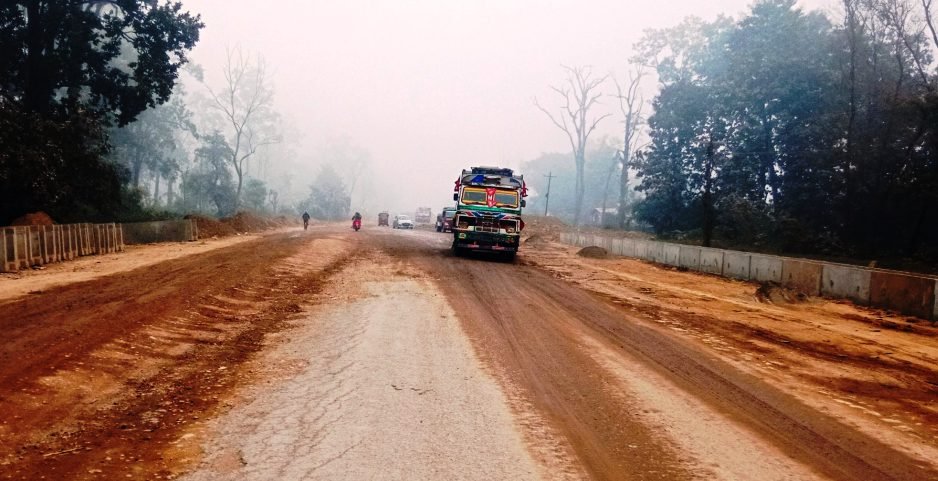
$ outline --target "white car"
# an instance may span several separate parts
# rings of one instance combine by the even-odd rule
[[[406,215],[395,215],[393,223],[393,228],[398,229],[413,229],[414,225],[413,221]]]

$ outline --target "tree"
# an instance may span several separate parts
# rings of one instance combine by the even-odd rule
[[[551,172],[554,176],[550,193],[550,214],[572,221],[575,213],[576,183],[575,166],[569,161],[569,153],[544,153],[537,157],[522,163],[521,167],[530,185],[533,179],[542,179]],[[585,193],[583,197],[583,210],[587,211],[595,207],[602,207],[606,196],[607,187],[617,176],[618,161],[616,159],[617,148],[610,139],[601,138],[597,140],[591,140],[585,154],[584,175]],[[528,210],[543,212],[546,191],[540,190],[528,200]]]
[[[635,153],[639,148],[640,130],[645,121],[643,116],[644,100],[640,90],[640,85],[645,72],[639,67],[629,73],[629,78],[624,90],[618,79],[614,79],[616,86],[620,109],[623,116],[623,147],[619,154],[619,160],[621,165],[617,217],[617,224],[620,229],[625,229],[631,221],[631,216],[627,214],[629,199],[629,171],[632,167],[632,159]]]
[[[267,201],[268,191],[265,183],[261,180],[252,178],[247,181],[244,191],[244,202],[246,206],[255,211],[259,212],[264,210]]]
[[[6,124],[0,143],[0,225],[27,211],[45,210],[61,221],[74,220],[112,219],[138,202],[134,194],[120,187],[126,178],[126,170],[104,159],[109,149],[106,126],[127,124],[146,109],[162,104],[169,98],[187,54],[197,41],[202,24],[199,18],[183,11],[179,3],[149,1],[77,2],[61,0],[30,0],[0,3],[0,116]]]
[[[232,151],[223,134],[217,131],[201,137],[199,146],[195,151],[195,164],[192,170],[183,173],[182,190],[182,203],[181,210],[185,211],[208,212],[210,205],[214,205],[214,213],[219,217],[233,214],[235,210],[235,192],[231,173],[228,162]]]
[[[0,10],[0,76],[0,87],[7,98],[21,105],[25,111],[41,114],[89,112],[100,118],[115,118],[119,124],[126,124],[146,109],[163,103],[170,97],[180,69],[187,61],[186,53],[197,43],[202,24],[199,16],[183,12],[181,3],[136,0],[79,2],[67,0],[28,0],[17,2],[4,2]],[[120,62],[122,54],[131,53],[131,62]]]
[[[311,193],[307,203],[309,207],[308,211],[313,217],[328,220],[339,220],[347,217],[349,210],[349,193],[340,175],[330,164],[321,168],[314,182],[310,187]]]
[[[651,144],[636,157],[635,165],[645,199],[637,206],[637,214],[663,235],[692,230],[706,245],[715,237],[749,246],[771,241],[771,248],[791,252],[836,252],[840,255],[919,255],[938,259],[938,215],[932,207],[938,202],[938,117],[933,52],[938,43],[930,14],[931,0],[844,0],[843,24],[835,26],[823,15],[798,9],[794,0],[757,0],[748,14],[736,20],[722,18],[709,24],[693,18],[672,29],[650,32],[637,46],[643,60],[655,67],[661,86],[648,121]]]
[[[535,100],[535,105],[550,119],[552,123],[566,134],[571,145],[576,171],[574,225],[579,225],[583,206],[585,153],[589,138],[599,122],[611,114],[591,116],[590,111],[604,94],[597,92],[608,76],[594,77],[589,67],[564,67],[567,74],[567,85],[560,87],[551,86],[551,89],[561,98],[563,103],[560,108],[560,114],[556,116],[542,106]]]
[[[121,187],[127,171],[100,160],[107,154],[106,136],[100,123],[91,114],[77,114],[68,122],[59,122],[36,113],[20,111],[17,106],[0,98],[0,224],[5,225],[23,213],[42,209],[59,222],[107,220],[107,214],[119,211],[123,192]]]
[[[726,101],[721,79],[710,71],[725,41],[730,24],[724,18],[708,24],[694,18],[672,29],[652,32],[639,44],[640,60],[655,67],[662,86],[653,103],[654,111],[648,121],[650,145],[634,159],[634,166],[641,181],[636,189],[645,193],[645,197],[636,208],[639,219],[652,225],[658,234],[699,228],[707,245],[713,229],[713,206],[718,195],[714,179],[721,169],[718,163],[723,157],[718,153],[727,135],[727,115],[732,114],[725,107]]]
[[[235,210],[239,207],[242,189],[247,171],[249,161],[261,147],[280,141],[272,128],[276,115],[273,109],[273,92],[268,82],[265,62],[259,55],[254,62],[244,56],[241,48],[227,49],[226,63],[223,71],[225,82],[223,88],[219,91],[208,89],[217,111],[221,113],[228,125],[229,137],[228,143],[231,147],[229,162],[236,174],[237,180],[234,204]]]
[[[136,120],[122,127],[111,129],[109,138],[113,148],[109,157],[118,163],[124,163],[130,170],[130,182],[133,187],[140,187],[142,176],[145,170],[149,170],[156,182],[154,197],[159,197],[159,178],[165,178],[171,186],[179,174],[181,159],[187,154],[183,152],[183,135],[197,136],[196,128],[191,119],[192,115],[183,100],[185,94],[180,87],[169,102],[140,113]]]

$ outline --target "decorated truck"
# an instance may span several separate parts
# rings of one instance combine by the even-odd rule
[[[521,211],[526,202],[527,188],[522,176],[515,174],[511,169],[494,167],[474,167],[464,170],[455,184],[454,197],[456,204],[456,211],[452,224],[454,237],[452,247],[455,254],[460,255],[468,251],[489,251],[499,253],[506,259],[513,259],[519,248],[521,231],[525,225],[521,217]]]

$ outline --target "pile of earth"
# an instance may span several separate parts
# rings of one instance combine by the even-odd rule
[[[571,227],[563,221],[555,217],[550,217],[527,215],[523,216],[525,224],[523,234],[528,236],[525,242],[536,243],[540,241],[558,241],[560,234],[571,231]]]
[[[237,233],[232,226],[217,219],[197,214],[191,214],[184,217],[187,219],[191,219],[195,221],[197,226],[200,239],[222,237],[233,235]]]
[[[10,226],[22,226],[45,225],[54,225],[55,223],[49,215],[41,211],[39,212],[29,213],[16,219],[11,222]]]
[[[262,216],[249,212],[242,211],[229,218],[222,219],[222,222],[226,223],[232,226],[236,232],[255,232],[287,226],[287,220],[285,216],[271,217]]]
[[[755,297],[759,302],[775,304],[788,304],[805,302],[808,298],[805,293],[789,288],[780,285],[774,282],[762,282],[755,292]]]
[[[576,255],[583,257],[599,259],[603,259],[608,257],[608,251],[602,247],[594,246],[587,246],[578,251]]]
[[[218,219],[197,214],[189,214],[184,218],[195,220],[199,231],[199,238],[203,239],[207,238],[231,236],[241,233],[258,232],[287,226],[291,224],[285,216],[267,217],[248,212],[240,212],[231,217]]]

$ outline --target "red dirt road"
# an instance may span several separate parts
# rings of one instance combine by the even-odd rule
[[[276,234],[226,248],[88,281],[57,287],[0,304],[0,327],[6,338],[0,349],[0,412],[6,413],[0,427],[0,476],[9,479],[112,479],[117,472],[150,478],[175,472],[177,463],[191,453],[172,454],[180,435],[192,424],[218,410],[226,394],[246,375],[236,368],[261,348],[266,334],[280,329],[283,323],[300,312],[303,298],[321,289],[323,281],[347,261],[347,252],[340,249],[297,257],[316,235]]]
[[[446,236],[429,232],[401,232],[367,226],[360,234],[332,228],[277,233],[222,248],[18,297],[1,295],[0,324],[5,340],[0,349],[0,479],[168,479],[191,471],[202,462],[204,446],[218,442],[241,452],[234,465],[255,470],[243,479],[265,479],[292,469],[254,460],[240,438],[211,427],[220,416],[241,415],[245,388],[266,399],[291,404],[290,380],[268,378],[255,364],[273,349],[271,339],[294,338],[290,348],[306,353],[295,379],[330,379],[354,387],[362,407],[338,413],[335,422],[306,430],[349,441],[362,431],[354,416],[394,428],[351,443],[341,456],[382,456],[379,446],[413,450],[413,463],[482,462],[417,456],[433,450],[412,441],[414,433],[431,444],[484,439],[485,417],[509,413],[544,479],[588,477],[595,479],[783,479],[922,480],[938,478],[934,407],[938,344],[927,325],[904,332],[868,332],[875,315],[844,305],[815,300],[805,305],[764,305],[746,292],[752,286],[625,261],[580,260],[555,243],[527,249],[514,264],[451,256]],[[399,402],[400,383],[375,377],[383,373],[438,383],[430,395],[413,400],[432,404],[399,405],[414,423],[386,423],[376,416],[384,409],[368,402]],[[407,473],[458,473],[467,480],[513,471],[471,465],[407,471],[408,452],[401,452],[401,471],[370,472],[385,479],[408,479]],[[431,319],[450,319],[459,324],[417,341],[403,337],[401,319],[415,318],[414,333],[423,333]],[[281,462],[323,466],[335,459],[312,448]],[[436,341],[440,351],[410,368],[407,353]],[[493,407],[471,414],[465,404],[470,389],[499,385],[473,394]],[[264,425],[268,407],[250,409],[252,421],[276,433],[278,417]],[[367,271],[369,287],[355,299],[344,294],[357,288],[355,270]],[[434,418],[440,439],[418,426],[427,414]],[[467,374],[480,362],[492,382]],[[363,326],[341,306],[345,301],[353,311],[369,318]],[[39,275],[0,283],[44,282]],[[390,346],[385,367],[380,359],[382,343]],[[387,269],[364,269],[362,262],[380,263]],[[450,417],[463,415],[476,417],[469,423]],[[306,422],[314,424],[324,417],[311,414]],[[512,452],[511,436],[499,438]],[[321,479],[343,479],[340,471]],[[447,356],[463,360],[445,366]],[[889,352],[873,360],[869,352]],[[329,354],[337,342],[342,354]],[[317,309],[327,298],[332,308]]]

